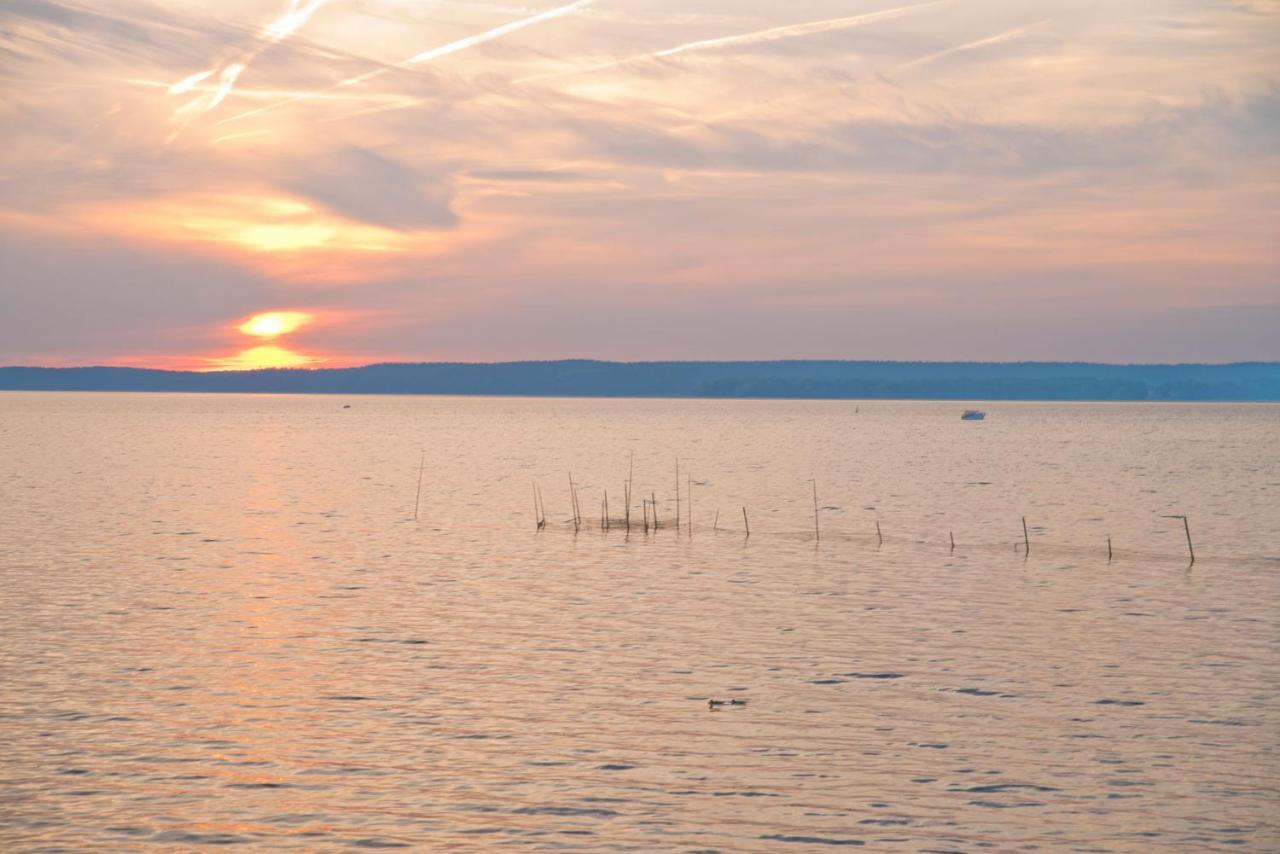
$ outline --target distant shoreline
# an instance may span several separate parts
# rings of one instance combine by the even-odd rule
[[[1252,362],[1225,364],[1150,364],[1120,365],[1080,362],[915,362],[810,360],[760,361],[611,362],[586,360],[487,363],[392,363],[350,368],[278,369],[247,371],[192,372],[112,367],[0,367],[0,391],[63,391],[387,395],[445,395],[521,397],[856,400],[1155,402],[1280,402],[1280,362]]]

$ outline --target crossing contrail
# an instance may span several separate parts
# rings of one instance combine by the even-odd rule
[[[407,68],[429,62],[498,38],[545,21],[571,14],[579,9],[592,4],[596,0],[577,0],[570,3],[521,19],[494,28],[417,54],[394,66],[380,68],[355,77],[349,78],[320,91],[327,92],[335,89],[358,84],[398,69]],[[305,99],[309,95],[301,95],[238,114],[219,121],[219,125],[233,122],[269,111]]]
[[[878,21],[903,16],[948,1],[944,0],[931,0],[927,2],[864,14],[781,26],[740,34],[690,42],[664,49],[588,67],[522,78],[515,83],[525,83],[599,71],[649,59],[669,57],[688,52],[759,43],[851,28]]]
[[[178,109],[174,115],[181,116],[193,112],[207,112],[215,108],[230,94],[239,78],[252,62],[268,47],[284,40],[304,26],[316,11],[329,0],[290,0],[289,10],[264,28],[260,35],[260,43],[237,61],[196,73],[173,84],[168,90],[171,95],[184,94],[205,80],[218,74],[218,86],[211,91],[203,93]]]

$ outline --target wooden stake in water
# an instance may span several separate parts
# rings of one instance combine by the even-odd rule
[[[420,460],[420,466],[415,497],[414,521],[417,521],[419,517],[419,512],[421,485],[425,463],[425,452],[422,453]]]
[[[691,476],[689,476],[686,483],[688,501],[687,520],[688,537],[692,538],[693,499],[691,485],[692,485]]]
[[[576,533],[580,527],[580,516],[577,498],[577,494],[572,477],[571,473],[569,473],[569,482],[571,494],[571,506]]]
[[[819,517],[818,502],[816,488],[816,479],[812,480],[813,492],[813,507],[814,515],[815,537],[816,540],[820,540]]]
[[[717,507],[713,524],[713,532],[718,530],[718,523],[719,511]]]
[[[878,519],[875,524],[876,525],[876,529],[878,541],[878,545],[883,545],[883,539],[880,524]]]
[[[743,506],[742,511],[744,522],[745,536],[749,537],[750,535],[749,523],[745,506]]]
[[[650,503],[652,507],[653,519],[653,526],[656,533],[658,526],[658,520],[656,508],[657,506],[656,497],[656,493],[651,493]]]
[[[680,504],[679,460],[677,455],[675,462],[675,476],[676,498],[676,503],[675,526],[678,533],[681,519]]]
[[[1189,528],[1188,518],[1184,515],[1172,514],[1174,515],[1165,515],[1164,518],[1179,519],[1183,521],[1184,527],[1190,558],[1190,564],[1194,566],[1195,560],[1195,555]]]
[[[630,528],[630,509],[632,501],[632,487],[634,468],[634,452],[630,452],[628,478],[625,485],[624,495],[625,503],[624,513],[626,530],[629,534]]]
[[[950,543],[950,551],[954,554],[955,546],[954,535],[953,531],[949,531]]]
[[[1025,545],[1024,555],[1029,555],[1029,538],[1026,520],[1024,515],[1022,518],[1022,525],[1024,532],[1024,547]]]
[[[605,530],[609,530],[611,527],[611,522],[609,514],[607,489],[606,491],[605,489],[603,498],[604,504]]]
[[[1108,563],[1112,562],[1112,539],[1109,535],[1107,538],[1108,556]]]

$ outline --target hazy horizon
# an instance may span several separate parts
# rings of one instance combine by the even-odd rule
[[[1280,363],[1240,363],[1220,365],[1111,365],[1096,363],[1011,362],[759,361],[614,362],[590,360],[567,361],[388,363],[346,368],[280,368],[232,371],[177,372],[105,367],[65,368],[0,367],[0,389],[15,391],[103,391],[334,394],[398,394],[495,396],[880,400],[979,400],[1280,401]]]
[[[766,358],[735,357],[700,359],[675,359],[653,358],[621,359],[570,356],[526,359],[446,359],[424,360],[406,359],[362,362],[338,366],[318,364],[248,368],[175,368],[99,363],[56,365],[29,363],[0,364],[0,369],[15,368],[61,370],[112,369],[190,373],[248,372],[270,370],[310,371],[347,370],[384,366],[423,366],[446,365],[489,366],[560,363],[589,363],[613,365],[703,364],[786,364],[790,363],[1007,366],[1018,365],[1084,365],[1110,367],[1224,367],[1240,365],[1280,365],[1280,359],[1248,359],[1224,361],[1111,361],[1096,359],[1061,359],[1051,360],[1029,359],[903,359],[802,357],[770,359]]]

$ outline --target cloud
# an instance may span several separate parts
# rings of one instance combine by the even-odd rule
[[[847,29],[906,15],[937,5],[946,0],[932,0],[926,2],[869,13],[773,27],[754,31],[687,42],[623,59],[582,68],[523,78],[516,82],[527,83],[607,70],[651,59],[665,59],[686,53],[731,48],[737,48]]]
[[[334,212],[357,221],[392,229],[446,228],[456,225],[458,220],[450,205],[454,191],[450,180],[434,176],[423,176],[395,159],[355,145],[348,145],[330,153],[295,162],[280,183],[283,188],[317,202]]]
[[[552,8],[428,50],[417,53],[397,65],[375,69],[357,76],[345,79],[320,91],[330,92],[340,88],[363,84],[394,70],[401,70],[428,63],[461,51],[496,40],[534,25],[568,15],[595,2],[595,0],[575,0],[570,3]],[[238,121],[270,111],[305,99],[307,95],[300,95],[226,118],[220,124]]]
[[[509,182],[526,182],[569,183],[589,180],[589,176],[579,172],[564,170],[504,169],[483,169],[469,172],[468,177],[486,181]]]
[[[13,228],[10,222],[0,224],[0,262],[0,364],[29,362],[34,356],[76,365],[108,360],[125,354],[177,352],[206,346],[216,338],[218,325],[230,319],[262,308],[276,288],[271,283],[236,266],[176,251],[93,237],[73,229],[52,232]]]
[[[922,116],[912,120],[871,118],[814,125],[800,135],[777,136],[731,121],[681,133],[618,121],[594,122],[572,119],[567,122],[588,149],[605,158],[661,168],[739,170],[751,172],[961,174],[1012,178],[1082,170],[1117,175],[1185,168],[1194,163],[1216,166],[1225,152],[1262,156],[1280,123],[1280,88],[1273,88],[1239,99],[1215,95],[1198,104],[1153,109],[1149,115],[1094,126],[1049,125],[1027,122],[987,122],[944,115]]]
[[[965,0],[910,7],[907,0],[612,1],[516,36],[511,26],[574,4],[346,3],[226,1],[212,15],[200,0],[15,0],[0,5],[0,58],[6,79],[0,112],[0,362],[61,353],[92,361],[166,352],[203,354],[218,328],[256,312],[289,308],[360,319],[301,330],[298,351],[394,357],[877,355],[1061,356],[1073,347],[1122,357],[1177,355],[1161,324],[1216,310],[1202,337],[1181,336],[1197,358],[1268,352],[1247,306],[1273,306],[1279,260],[1271,226],[1280,180],[1280,98],[1273,39],[1280,17],[1273,4]],[[223,101],[170,142],[172,110],[191,97]],[[286,31],[229,82],[219,71]],[[547,77],[571,65],[608,65],[594,74]],[[287,101],[291,109],[245,112]]]

